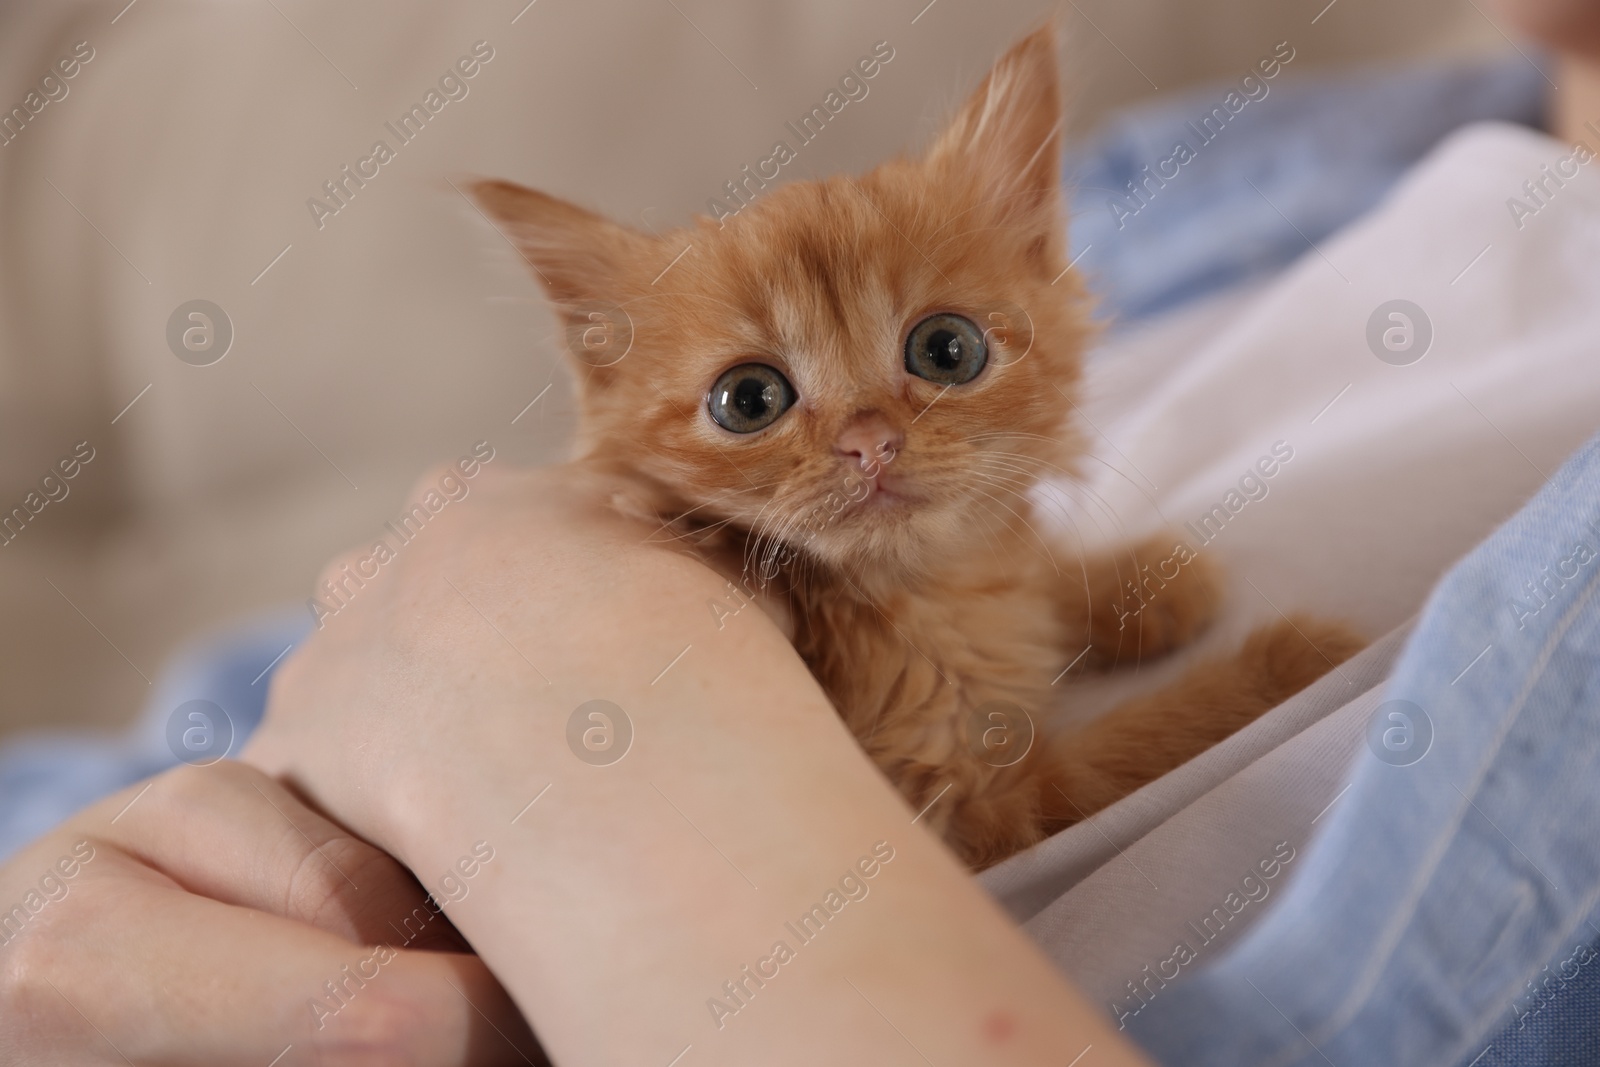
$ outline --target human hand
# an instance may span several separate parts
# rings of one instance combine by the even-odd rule
[[[543,1061],[525,1024],[498,984],[401,866],[306,807],[290,791],[253,768],[227,760],[208,767],[180,767],[94,805],[23,850],[0,871],[0,1063],[125,1064],[210,1067],[395,1062],[445,1067]]]
[[[714,612],[727,593],[724,578],[609,504],[626,485],[587,465],[481,475],[374,573],[370,564],[331,617],[276,674],[267,716],[245,754],[434,883],[453,888],[449,912],[564,1065],[666,1062],[803,1064],[903,1058],[906,1032],[940,1050],[947,1063],[1029,1066],[1063,1062],[1091,1043],[1104,1064],[1142,1063],[967,876],[865,756],[780,628],[761,611]],[[736,1026],[711,1009],[733,965],[771,946],[867,848],[894,857],[892,872],[874,882],[870,916],[784,976]],[[633,745],[597,762],[571,731],[592,699],[606,699],[632,721]],[[333,581],[372,555],[350,554],[324,572]],[[493,863],[475,863],[468,842],[493,847]]]
[[[681,648],[679,628],[662,637],[660,652],[650,648],[652,603],[690,604],[710,622],[701,602],[724,594],[723,579],[667,542],[649,543],[653,530],[612,505],[636,493],[636,485],[595,465],[578,463],[522,471],[484,468],[472,481],[469,495],[445,509],[360,585],[358,572],[372,574],[370,546],[348,552],[328,564],[317,584],[325,602],[339,606],[274,674],[267,715],[242,757],[269,773],[289,779],[362,835],[410,863],[403,838],[441,802],[436,790],[418,789],[418,784],[485,780],[501,773],[520,776],[504,783],[511,794],[523,791],[528,757],[542,753],[578,768],[561,745],[566,713],[596,693],[584,688],[638,660],[665,663]],[[791,659],[794,653],[779,630],[763,617],[740,619],[748,637]],[[451,475],[447,467],[425,476],[407,499],[417,499]],[[328,583],[344,588],[339,601],[325,595]]]

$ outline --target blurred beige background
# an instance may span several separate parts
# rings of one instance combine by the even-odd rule
[[[647,226],[678,224],[781,136],[874,41],[888,40],[896,57],[786,172],[802,176],[863,167],[921,143],[1008,43],[1053,13],[1063,30],[1079,134],[1116,105],[1214,78],[1234,78],[1284,38],[1298,50],[1291,80],[1334,66],[1432,52],[1506,46],[1496,30],[1464,0],[1079,0],[1065,3],[890,0],[744,4],[723,0],[486,0],[472,3],[119,0],[0,8],[0,105],[9,110],[75,42],[88,40],[96,55],[0,154],[0,511],[9,511],[80,440],[92,444],[97,458],[0,553],[0,734],[50,725],[120,723],[136,713],[165,659],[182,640],[259,609],[303,599],[322,559],[378,530],[421,468],[488,438],[505,461],[539,463],[562,455],[573,416],[551,321],[525,268],[444,179],[472,173],[511,177]],[[495,52],[470,85],[319,231],[305,203],[377,139],[480,39]],[[189,366],[167,349],[166,321],[178,304],[201,297],[222,306],[233,322],[232,350],[214,366]]]

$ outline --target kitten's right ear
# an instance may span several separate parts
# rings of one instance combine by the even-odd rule
[[[1060,156],[1063,119],[1054,24],[1048,23],[1015,44],[995,65],[925,154],[925,162],[940,182],[960,176],[976,184],[988,206],[1007,224],[1035,228],[1052,242],[1058,241],[1061,228]]]
[[[618,286],[631,264],[648,260],[655,239],[568,202],[507,181],[485,180],[472,183],[467,189],[472,199],[506,236],[539,278],[551,300],[568,309],[592,302],[618,300]]]

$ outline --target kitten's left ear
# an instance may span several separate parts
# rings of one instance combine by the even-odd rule
[[[472,199],[508,238],[539,279],[551,299],[562,309],[570,310],[587,302],[617,299],[617,288],[632,266],[649,257],[655,245],[653,238],[574,204],[507,181],[485,180],[473,182],[469,188]]]
[[[940,182],[967,184],[1000,221],[1058,235],[1061,227],[1060,165],[1062,112],[1056,42],[1053,28],[1048,24],[1015,44],[998,62],[924,156],[924,163]]]

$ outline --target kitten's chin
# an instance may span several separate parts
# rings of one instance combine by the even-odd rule
[[[950,549],[963,539],[953,516],[893,489],[887,492],[876,491],[855,505],[833,525],[817,534],[808,547],[809,553],[829,565],[865,579],[905,581],[933,571],[933,561],[950,558]]]

